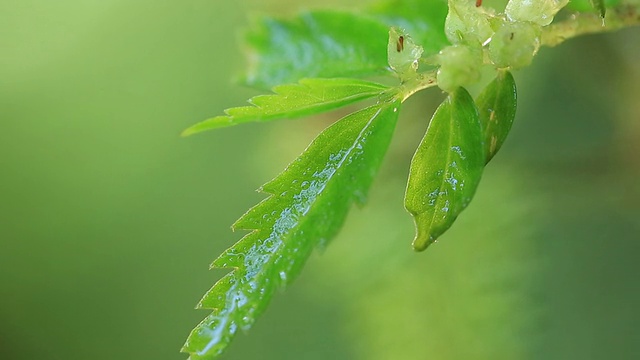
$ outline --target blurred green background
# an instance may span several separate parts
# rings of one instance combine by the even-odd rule
[[[237,33],[248,22],[247,12],[292,13],[314,2],[242,0],[234,1],[2,0],[0,12],[0,359],[185,359],[178,351],[191,328],[207,314],[192,307],[224,271],[207,271],[207,264],[242,235],[230,232],[229,225],[262,196],[252,191],[275,175],[305,147],[315,134],[345,112],[299,121],[241,126],[183,139],[177,136],[182,129],[227,107],[241,104],[256,92],[231,84],[231,76],[243,68]],[[640,181],[640,29],[629,29],[618,33],[577,39],[555,49],[543,49],[533,66],[517,73],[520,100],[516,124],[501,153],[489,164],[475,201],[437,245],[418,255],[410,250],[413,222],[401,206],[410,157],[442,95],[434,88],[408,100],[391,149],[366,207],[352,211],[344,231],[322,255],[313,256],[295,285],[277,297],[249,335],[239,335],[224,359],[640,359]],[[368,1],[350,1],[353,9]],[[341,3],[327,0],[323,7]]]

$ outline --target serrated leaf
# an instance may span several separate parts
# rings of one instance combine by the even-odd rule
[[[292,83],[302,78],[315,77],[359,77],[380,74],[386,72],[387,62],[385,51],[388,29],[382,22],[363,15],[337,11],[315,11],[303,13],[290,20],[279,20],[271,18],[264,18],[246,34],[246,42],[249,47],[249,68],[244,80],[249,85],[262,88],[269,88],[279,84]]]
[[[264,310],[276,290],[290,283],[315,247],[322,246],[337,233],[352,203],[365,201],[367,192],[389,144],[398,116],[399,101],[376,104],[345,117],[328,128],[317,137],[301,156],[289,165],[286,170],[260,189],[271,195],[244,215],[234,224],[234,228],[252,231],[214,261],[211,266],[235,269],[216,283],[200,302],[199,307],[215,310],[193,330],[182,350],[191,354],[190,360],[211,359],[222,353],[239,329],[247,330]]]
[[[606,14],[606,9],[604,0],[590,0],[590,2],[592,6],[599,14],[602,18],[604,18]]]
[[[507,71],[500,71],[497,76],[482,92],[479,96],[476,102],[479,111],[480,121],[483,127],[484,144],[486,163],[488,163],[499,150],[504,142],[512,126],[515,117],[517,105],[517,93],[515,81],[511,73]]]
[[[405,207],[413,216],[416,227],[416,236],[413,242],[414,250],[421,251],[425,249],[450,227],[457,217],[467,206],[471,200],[479,183],[485,162],[482,134],[478,111],[469,93],[463,88],[457,88],[438,108],[432,118],[425,136],[421,142],[411,162],[410,173],[405,198]]]
[[[254,106],[237,107],[225,110],[226,116],[218,116],[198,123],[190,127],[183,132],[183,136],[214,129],[231,126],[247,122],[260,122],[288,118],[297,118],[335,109],[361,100],[379,95],[389,88],[385,86],[371,82],[354,79],[344,79],[340,78],[326,79],[317,78],[315,79],[304,79],[295,84],[280,85],[273,88],[275,94],[256,96],[248,101]]]
[[[448,10],[447,0],[393,0],[379,3],[373,7],[371,12],[373,16],[381,20],[389,27],[400,27],[410,34],[415,43],[423,47],[425,56],[437,54],[440,50],[449,44],[444,31],[445,21]]]

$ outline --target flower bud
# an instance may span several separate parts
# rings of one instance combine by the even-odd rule
[[[482,53],[480,49],[462,45],[455,45],[444,48],[438,55],[439,61],[441,65],[437,72],[437,81],[440,88],[448,92],[453,91],[460,86],[465,86],[479,80],[481,75],[480,68],[482,65]]]
[[[510,0],[506,7],[505,12],[509,20],[514,21],[528,21],[543,26],[549,25],[558,11],[566,6],[569,0]]]
[[[499,68],[509,68],[516,69],[528,66],[537,52],[540,46],[540,29],[537,25],[526,22],[511,22],[507,21],[502,23],[492,38],[489,44],[489,56],[492,62]]]
[[[470,2],[466,0],[449,0],[449,10],[445,22],[445,33],[449,41],[453,44],[464,42],[476,42],[482,44],[490,37],[493,32],[486,15],[481,8],[477,8]]]

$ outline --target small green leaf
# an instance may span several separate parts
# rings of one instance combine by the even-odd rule
[[[483,91],[479,96],[476,102],[479,111],[481,123],[483,127],[484,145],[486,160],[487,164],[502,146],[512,126],[516,111],[517,105],[517,94],[515,80],[509,71],[500,71],[497,76]]]
[[[205,120],[190,127],[183,132],[183,136],[189,135],[203,131],[226,127],[248,122],[261,122],[279,119],[301,117],[335,109],[361,100],[379,95],[388,89],[385,85],[354,79],[347,79],[335,78],[333,79],[303,79],[297,84],[280,85],[273,88],[274,95],[261,95],[248,100],[254,106],[247,106],[227,109],[224,115]]]
[[[457,88],[438,108],[432,118],[425,136],[421,142],[411,162],[410,173],[405,198],[405,208],[413,215],[416,226],[416,237],[413,242],[413,246],[416,251],[423,251],[450,227],[457,217],[467,206],[471,200],[479,183],[485,163],[482,134],[478,111],[469,93],[463,88]]]
[[[280,20],[265,18],[247,33],[246,40],[249,47],[249,67],[244,81],[249,85],[261,88],[268,88],[285,83],[292,83],[302,78],[311,77],[357,77],[381,74],[387,71],[387,61],[385,51],[389,27],[379,21],[364,15],[335,11],[315,11],[303,13],[290,20]]]
[[[296,276],[314,248],[325,244],[336,235],[343,222],[352,202],[363,203],[371,183],[378,169],[392,136],[398,116],[400,101],[382,102],[349,115],[329,127],[318,136],[299,158],[290,164],[284,172],[261,188],[270,196],[251,209],[234,224],[233,228],[252,231],[214,261],[211,267],[235,269],[217,282],[199,303],[199,307],[215,310],[192,331],[183,348],[183,352],[189,352],[191,360],[211,359],[222,353],[238,330],[248,330],[266,307],[276,290],[289,284]]]
[[[371,14],[382,21],[388,26],[401,28],[410,34],[415,43],[423,47],[425,56],[437,54],[440,50],[449,44],[444,31],[445,20],[447,15],[448,9],[446,0],[389,0],[372,7]]]
[[[594,9],[599,13],[602,18],[604,18],[606,14],[606,9],[604,0],[590,0],[590,2]]]

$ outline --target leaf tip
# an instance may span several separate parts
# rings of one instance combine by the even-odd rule
[[[193,130],[193,127],[189,127],[181,132],[180,135],[182,137],[187,137],[191,135],[192,135],[198,131],[196,131]]]
[[[418,232],[412,244],[414,251],[419,252],[426,250],[429,246],[430,245],[435,242],[435,239],[431,239],[431,236],[428,234]]]
[[[436,236],[434,236],[432,229],[432,224],[426,221],[421,214],[414,214],[414,218],[415,228],[416,234],[412,244],[413,249],[417,252],[421,252],[427,249],[427,247],[436,241]]]

